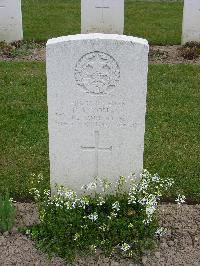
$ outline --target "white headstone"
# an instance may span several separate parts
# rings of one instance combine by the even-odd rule
[[[21,40],[23,39],[22,19],[21,4],[21,0],[0,0],[0,41],[4,41],[9,42]]]
[[[73,188],[79,193],[81,186],[93,181],[95,176],[106,177],[115,181],[120,175],[127,176],[133,173],[139,174],[143,167],[143,158],[145,123],[148,58],[148,44],[146,40],[122,35],[96,34],[86,34],[56,38],[48,41],[47,46],[47,73],[48,95],[48,122],[49,132],[51,187],[55,187],[55,183],[64,185]]]
[[[184,0],[183,22],[182,37],[182,44],[193,41],[200,42],[200,0]]]
[[[123,34],[124,26],[124,0],[81,0],[81,33],[100,33],[119,34]]]

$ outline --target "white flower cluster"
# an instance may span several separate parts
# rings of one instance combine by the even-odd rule
[[[131,247],[129,244],[125,243],[123,243],[121,247],[121,249],[123,252],[127,252]]]
[[[185,203],[186,197],[184,195],[180,195],[180,193],[175,201],[178,205],[180,205],[184,203]]]
[[[74,237],[74,241],[76,241],[80,238],[80,234],[78,233],[76,233]]]
[[[134,227],[132,223],[129,223],[128,228],[133,228]]]
[[[91,221],[96,221],[98,219],[98,215],[97,212],[95,212],[87,216]]]
[[[131,186],[129,190],[129,193],[128,204],[135,204],[137,201],[137,196],[136,198],[137,190],[137,185],[134,181],[133,183],[132,181]]]
[[[146,208],[146,211],[147,219],[145,220],[144,221],[145,224],[149,224],[152,220],[153,215],[157,209],[158,205],[157,199],[155,195],[150,195],[144,200],[146,200],[145,204]]]
[[[13,198],[9,198],[9,201],[11,205],[17,201],[12,200],[14,199]]]
[[[106,192],[110,190],[108,189],[110,189],[112,184],[108,179],[104,178],[103,180],[99,179],[100,183],[100,186],[103,192]]]
[[[99,191],[105,192],[108,191],[111,186],[111,182],[107,179],[106,178],[102,179],[101,179],[97,177],[95,177],[95,182],[91,182],[87,185],[83,185],[81,188],[81,190],[92,191],[96,192],[96,191],[98,187]]]
[[[96,190],[97,186],[97,183],[96,182],[92,182],[87,185],[84,185],[80,188],[83,190],[92,190],[90,191]]]
[[[112,209],[118,212],[120,209],[120,205],[118,201],[114,202],[112,205]]]
[[[95,253],[96,253],[96,247],[97,249],[96,245],[91,245],[90,248],[91,251]]]
[[[114,212],[109,213],[111,214],[106,217],[110,220],[112,220],[112,218],[116,218],[117,217],[117,213],[113,211]]]
[[[33,193],[35,200],[39,200],[40,196],[40,194],[39,190],[35,188],[31,188],[30,191],[32,195]]]
[[[138,182],[133,181],[131,184],[129,191],[128,203],[129,205],[138,203],[145,208],[145,210],[147,217],[143,222],[148,225],[152,220],[154,214],[158,207],[158,202],[163,192],[170,188],[173,184],[174,183],[172,179],[168,179],[162,180],[157,174],[153,175],[152,175],[146,170],[144,170],[142,174],[141,173],[140,178]]]
[[[69,210],[76,211],[78,208],[78,213],[82,215],[84,219],[84,223],[80,225],[81,227],[81,231],[76,233],[73,237],[74,241],[78,241],[81,238],[83,230],[88,230],[91,225],[90,221],[97,225],[102,232],[106,232],[110,230],[114,218],[117,219],[121,216],[121,213],[127,213],[127,230],[131,230],[131,228],[135,228],[134,218],[131,220],[134,215],[140,215],[140,211],[143,218],[143,223],[149,225],[154,220],[154,216],[157,209],[159,200],[163,192],[173,185],[173,181],[171,179],[163,180],[157,175],[152,175],[145,169],[138,180],[132,174],[129,178],[120,177],[117,183],[114,184],[115,189],[114,194],[110,196],[112,183],[107,179],[102,180],[97,178],[92,182],[82,187],[85,191],[79,198],[75,191],[62,187],[64,186],[57,187],[57,192],[55,195],[51,195],[50,190],[46,190],[42,193],[45,198],[47,206],[51,206],[65,210]],[[122,252],[131,252],[134,243],[124,242],[118,245]],[[32,193],[34,193],[36,200],[41,200],[41,196],[39,190],[33,187]],[[185,202],[185,196],[179,194],[176,201],[179,205]],[[155,232],[156,236],[162,236],[165,232],[165,228],[159,228]],[[46,215],[44,210],[41,214],[41,220]],[[96,246],[92,245],[90,250],[96,251]],[[124,203],[128,205],[124,212]],[[108,219],[101,222],[102,217]],[[42,176],[37,179],[41,182]],[[101,213],[105,208],[105,213]],[[122,191],[124,187],[126,191]],[[128,196],[127,193],[127,188],[128,190]]]
[[[49,197],[48,204],[54,205],[57,207],[61,208],[65,208],[68,210],[77,208],[81,208],[85,209],[89,204],[89,199],[87,196],[83,195],[82,197],[78,198],[77,193],[72,190],[65,188],[61,186],[57,188],[57,194],[51,197]]]
[[[101,205],[105,204],[105,200],[104,199],[100,194],[97,199],[97,206],[103,206]]]
[[[155,233],[156,236],[159,237],[164,236],[162,235],[166,234],[166,230],[167,231],[165,228],[161,227],[157,229]]]
[[[104,222],[100,227],[99,225],[99,229],[103,231],[104,233],[108,228],[108,227]]]

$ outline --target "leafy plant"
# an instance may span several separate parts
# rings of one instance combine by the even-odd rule
[[[12,228],[14,224],[15,220],[15,209],[12,203],[12,199],[9,198],[9,194],[7,193],[4,195],[0,195],[0,232],[10,231]]]
[[[98,248],[107,256],[116,255],[121,255],[126,257],[139,258],[144,251],[151,250],[156,244],[156,237],[162,235],[164,228],[159,228],[156,213],[159,201],[164,192],[174,183],[171,179],[162,179],[157,175],[152,175],[145,169],[139,180],[132,176],[127,178],[121,177],[114,185],[106,179],[101,180],[97,178],[90,184],[82,187],[83,193],[79,197],[73,190],[62,187],[57,187],[57,194],[51,195],[49,190],[41,191],[35,187],[31,189],[39,208],[41,223],[30,228],[27,232],[33,239],[37,241],[38,247],[51,254],[56,254],[64,258],[69,261],[73,261],[78,253],[83,255],[95,253]]]

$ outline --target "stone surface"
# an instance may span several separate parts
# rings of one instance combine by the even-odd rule
[[[81,33],[102,33],[119,34],[123,34],[124,26],[124,0],[81,0]]]
[[[0,41],[4,41],[8,42],[17,41],[23,39],[22,19],[21,6],[21,0],[0,0]]]
[[[119,175],[127,176],[134,172],[138,175],[143,167],[143,156],[147,81],[148,55],[148,44],[146,40],[122,35],[94,34],[85,34],[58,38],[47,41],[47,72],[48,94],[48,118],[49,134],[51,186],[54,187],[55,183],[61,184],[74,189],[79,192],[82,185],[89,184],[95,176],[106,177],[112,180],[118,179]]]
[[[184,0],[183,22],[182,37],[182,44],[184,44],[187,42],[195,41],[200,42],[200,1],[198,0]]]

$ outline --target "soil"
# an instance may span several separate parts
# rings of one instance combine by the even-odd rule
[[[200,265],[200,205],[186,205],[180,206],[173,204],[162,204],[159,210],[159,219],[161,225],[167,228],[167,232],[160,240],[159,247],[151,254],[147,254],[142,257],[142,263],[134,263],[134,261],[126,259],[112,258],[113,259],[105,258],[99,251],[95,257],[77,258],[75,265],[105,265],[118,266],[116,265],[133,266],[145,265],[152,266],[185,265],[187,266]],[[17,232],[18,227],[28,226],[39,222],[38,214],[36,206],[32,203],[16,203],[15,205],[17,210],[16,221],[16,225],[10,233],[6,232],[2,235],[0,235],[0,266],[21,265],[58,266],[68,265],[60,258],[55,257],[50,260],[46,254],[44,254],[35,248],[34,242],[25,236]]]
[[[152,64],[200,64],[200,56],[196,56],[196,58],[188,59],[185,58],[181,55],[183,54],[182,51],[183,47],[180,45],[175,45],[171,46],[150,46],[149,59],[149,63]],[[186,52],[185,55],[187,55]],[[188,55],[189,57],[189,52]]]
[[[187,64],[200,64],[200,54],[193,57],[196,57],[191,59],[190,60],[183,57],[181,52],[182,46],[180,45],[167,46],[163,46],[153,45],[155,46],[150,46],[149,61],[150,64],[178,64],[182,63]],[[9,49],[0,49],[0,61],[45,61],[45,45],[46,44],[43,43],[39,44],[35,44],[36,48],[24,48],[23,45],[14,46],[9,47]]]

